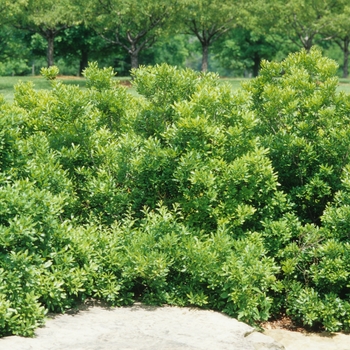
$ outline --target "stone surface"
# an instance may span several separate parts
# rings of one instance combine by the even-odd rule
[[[254,331],[256,332],[254,332],[247,336],[247,339],[254,344],[256,350],[277,350],[284,349],[284,347],[282,343],[280,343],[276,342],[274,338],[261,333]]]
[[[301,350],[305,349],[310,350],[350,350],[350,335],[346,334],[337,333],[333,334],[325,333],[306,333],[291,331],[283,329],[266,329],[264,333],[265,334],[270,336],[280,343],[283,344],[286,350]]]
[[[257,332],[251,327],[232,318],[217,312],[189,308],[167,307],[153,307],[136,304],[132,307],[114,308],[109,309],[96,306],[75,313],[56,316],[52,319],[47,320],[45,327],[39,328],[34,338],[24,338],[16,336],[7,337],[0,339],[0,349],[8,350],[115,350],[121,350],[127,349],[138,350],[193,350],[197,349],[210,350],[238,349],[243,350],[281,350],[285,348],[270,337]]]

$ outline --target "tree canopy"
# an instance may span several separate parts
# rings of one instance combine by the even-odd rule
[[[58,1],[46,0],[27,0],[18,4],[18,9],[13,19],[14,26],[41,35],[47,42],[47,65],[50,66],[54,65],[54,40],[57,35],[64,30],[78,24],[82,20],[78,18],[76,9],[71,0],[62,0]]]
[[[182,20],[183,30],[185,33],[194,35],[200,42],[202,49],[202,60],[201,71],[208,71],[208,65],[209,47],[217,40],[231,29],[242,23],[242,17],[244,13],[243,2],[240,0],[226,1],[215,2],[217,1],[201,0],[192,1],[184,0],[183,3]]]
[[[86,20],[100,35],[103,39],[112,44],[120,46],[129,54],[132,68],[138,68],[138,58],[141,51],[153,46],[160,36],[162,32],[168,24],[171,17],[175,9],[176,2],[168,1],[130,0],[90,0],[85,12]]]
[[[343,10],[344,6],[345,0],[326,0],[322,1],[314,0],[292,0],[286,1],[282,0],[272,1],[272,6],[271,8],[275,13],[277,25],[275,30],[282,32],[291,40],[296,44],[304,48],[309,51],[313,45],[322,41],[331,39],[332,37],[330,30],[339,13]]]
[[[135,68],[142,64],[152,64],[166,62],[195,68],[204,71],[213,69],[226,74],[241,74],[245,72],[257,76],[262,59],[283,59],[287,54],[303,47],[308,51],[316,45],[326,51],[338,44],[340,49],[335,50],[338,62],[342,61],[343,76],[347,78],[349,61],[349,26],[348,21],[349,5],[347,0],[326,0],[322,1],[310,0],[256,0],[248,2],[241,0],[221,0],[216,2],[205,0],[179,0],[175,1],[133,0],[20,0],[15,2],[0,0],[0,24],[3,28],[2,32],[19,28],[30,34],[21,36],[17,35],[16,40],[21,37],[22,46],[28,48],[27,55],[23,62],[33,60],[30,56],[34,51],[39,55],[37,34],[45,40],[46,54],[48,67],[54,63],[54,57],[66,66],[74,63],[76,71],[81,73],[89,59],[98,60],[100,64],[111,65],[124,74],[128,74],[130,68]],[[13,42],[15,36],[11,33],[4,45],[8,44],[8,48],[1,52],[10,52],[17,47]],[[17,57],[22,56],[25,52],[18,52]],[[182,58],[187,49],[187,59]],[[179,56],[174,50],[180,50]]]

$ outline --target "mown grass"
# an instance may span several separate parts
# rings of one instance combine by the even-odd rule
[[[347,93],[350,93],[350,79],[345,79],[341,78],[340,80],[339,78],[339,88],[337,88],[341,91],[343,91]]]
[[[22,77],[0,77],[0,94],[4,96],[5,100],[9,102],[12,102],[14,98],[14,86],[21,81],[24,82],[32,81],[34,84],[36,89],[50,89],[50,83],[44,78],[40,76],[24,76]],[[62,76],[57,78],[65,84],[73,84],[78,85],[83,88],[87,87],[85,78],[79,77],[66,76]],[[222,81],[227,83],[231,85],[234,90],[240,88],[241,82],[247,80],[243,78],[223,78]],[[339,91],[343,91],[350,94],[350,79],[339,79]],[[116,78],[128,87],[128,91],[133,95],[138,95],[134,88],[130,84],[130,78]]]
[[[232,89],[235,90],[240,88],[242,82],[248,80],[247,78],[223,78],[220,80],[224,83],[227,83],[232,86]]]
[[[224,82],[230,83],[229,84],[233,87],[231,88],[236,89],[240,88],[242,82],[247,80],[248,79],[240,78],[226,78],[221,80]],[[350,79],[346,79],[340,78],[339,81],[338,91],[343,91],[350,94]]]
[[[11,101],[13,100],[14,90],[14,86],[21,81],[26,82],[33,81],[34,84],[37,89],[46,89],[51,88],[49,84],[44,78],[40,77],[26,76],[22,76],[24,77],[0,77],[0,92],[4,97],[6,101]]]
[[[0,77],[0,94],[4,96],[5,100],[9,102],[12,102],[14,98],[14,87],[17,83],[22,82],[28,82],[32,81],[36,89],[40,90],[41,89],[50,89],[50,83],[44,78],[40,76],[23,76],[19,77]],[[78,85],[82,88],[86,88],[86,79],[82,77],[64,76],[59,76],[57,80],[61,80],[65,84]],[[115,78],[123,82],[121,83],[129,86],[130,78]],[[136,93],[135,90],[131,86],[130,91],[132,94]]]

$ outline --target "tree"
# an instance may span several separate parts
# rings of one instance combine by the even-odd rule
[[[88,60],[101,60],[102,56],[106,56],[106,50],[105,44],[93,29],[87,27],[83,24],[69,28],[61,33],[59,34],[56,46],[59,56],[63,58],[70,65],[74,65],[78,62],[79,75],[82,75],[83,70],[88,66]]]
[[[47,42],[47,63],[48,67],[54,65],[54,42],[57,35],[66,29],[79,23],[75,7],[70,0],[62,0],[58,1],[52,0],[29,0],[25,3],[21,3],[19,7],[20,11],[14,16],[14,25],[21,29],[27,30],[31,32],[40,34]]]
[[[25,56],[28,52],[26,45],[24,42],[22,33],[12,27],[11,25],[20,8],[25,2],[27,0],[19,0],[15,2],[7,0],[0,0],[0,75],[16,74],[25,72],[28,68],[26,64]]]
[[[202,60],[201,71],[208,71],[208,65],[209,47],[219,38],[235,26],[242,20],[243,10],[242,0],[235,0],[231,1],[225,0],[219,2],[206,0],[198,0],[192,1],[184,0],[184,9],[182,15],[182,20],[184,24],[184,33],[195,35],[201,44],[202,50]]]
[[[312,46],[316,43],[326,40],[331,40],[333,37],[330,32],[331,25],[336,19],[336,14],[340,12],[343,6],[345,0],[326,0],[322,1],[316,0],[290,0],[286,2],[285,0],[272,1],[270,0],[268,5],[271,12],[276,14],[274,30],[287,36],[292,42],[305,49],[309,52]]]
[[[335,41],[339,47],[340,47],[343,52],[343,78],[347,78],[349,74],[349,61],[350,47],[349,49],[350,43],[350,33],[346,35],[345,35],[342,37],[336,38]]]
[[[0,25],[9,24],[13,19],[16,14],[20,11],[20,7],[26,4],[27,0],[18,0],[14,2],[7,0],[0,0]]]
[[[260,64],[263,59],[272,60],[281,48],[280,42],[275,40],[274,36],[261,34],[261,32],[256,32],[242,27],[238,27],[231,30],[223,40],[218,40],[214,46],[214,50],[216,55],[223,67],[240,71],[241,72],[248,70],[252,72],[254,77],[257,76],[260,68]]]
[[[30,68],[28,65],[28,58],[30,55],[30,44],[28,38],[23,31],[18,30],[8,25],[0,26],[0,75],[16,75],[29,74]]]
[[[334,37],[334,41],[341,49],[343,53],[343,78],[347,78],[349,74],[349,70],[350,40],[350,24],[349,20],[350,12],[350,6],[344,6],[343,10],[339,13],[335,19],[331,24],[331,31]]]
[[[152,65],[164,63],[175,66],[180,67],[184,67],[186,59],[188,58],[192,49],[188,39],[187,35],[179,34],[171,35],[171,34],[161,38],[153,47],[148,50],[145,50],[141,56],[143,61],[145,65]]]
[[[140,52],[153,46],[160,36],[163,29],[167,26],[174,11],[175,5],[169,1],[129,0],[90,0],[89,6],[86,7],[85,16],[88,24],[95,29],[103,39],[110,43],[121,47],[129,54],[132,68],[137,68],[139,64],[139,58]]]

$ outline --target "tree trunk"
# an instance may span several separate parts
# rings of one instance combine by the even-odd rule
[[[48,43],[47,52],[47,63],[48,67],[50,67],[54,65],[54,42],[55,36],[52,34],[48,34],[46,38]]]
[[[348,78],[349,73],[348,69],[349,61],[349,55],[350,51],[349,50],[350,38],[348,35],[346,38],[345,36],[344,43],[343,52],[344,56],[343,63],[343,78]]]
[[[307,36],[309,35],[299,35],[300,39],[305,50],[309,53],[313,45],[313,40],[314,36],[313,35]]]
[[[255,53],[253,59],[254,64],[253,67],[253,77],[257,77],[259,72],[260,68],[261,59],[258,53]]]
[[[81,52],[80,60],[79,65],[79,76],[82,76],[82,73],[84,69],[88,66],[88,51],[87,49],[83,49]]]
[[[131,68],[133,69],[137,69],[139,65],[138,60],[138,51],[132,51],[131,53],[130,51],[131,63]]]
[[[208,70],[208,64],[209,48],[209,44],[206,42],[202,42],[202,60],[201,71],[203,72],[207,72]]]

